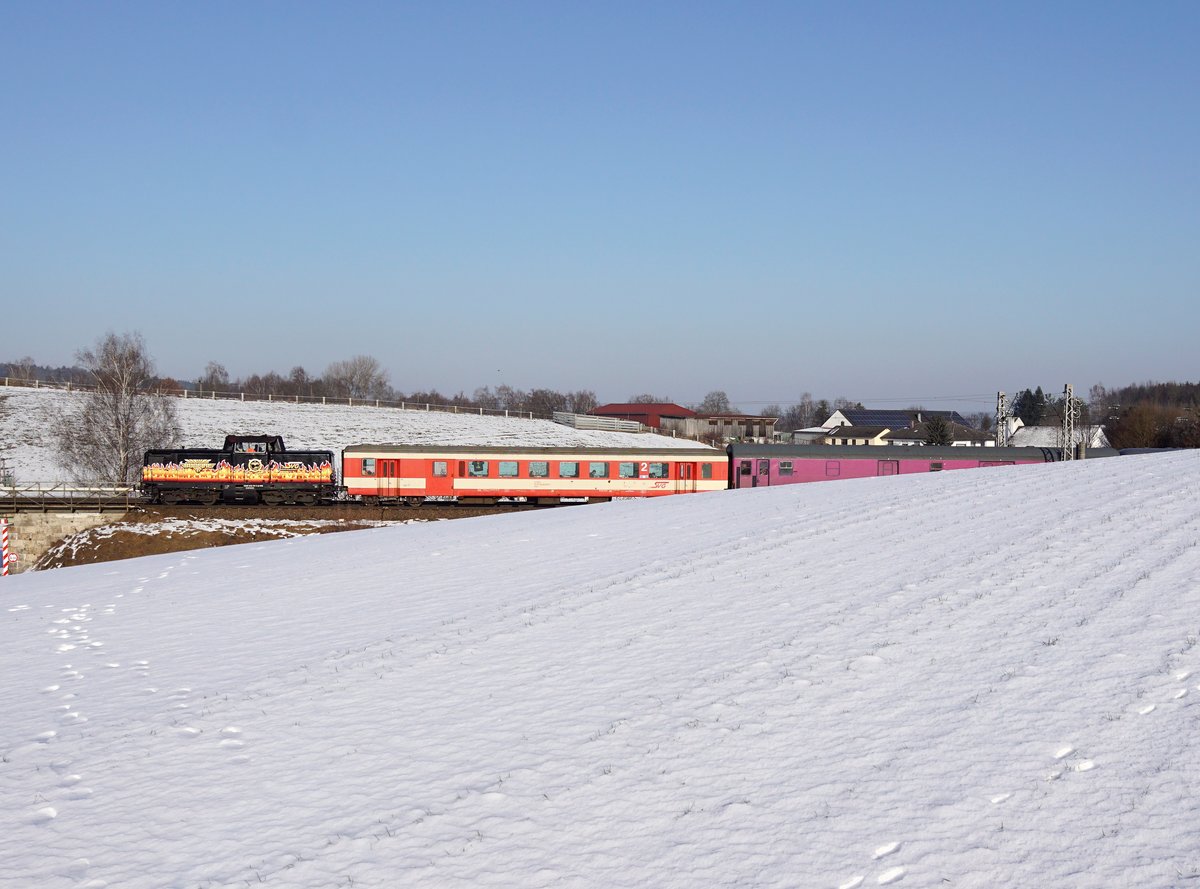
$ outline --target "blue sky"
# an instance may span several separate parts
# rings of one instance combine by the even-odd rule
[[[723,388],[743,410],[813,395],[989,409],[996,390],[1200,378],[1195,346],[1200,307],[1200,4],[1190,3],[441,3],[8,4],[0,5],[0,77],[4,83],[0,202],[0,361],[28,354],[42,363],[65,363],[106,330],[141,330],[163,374],[192,378],[214,359],[236,376],[302,365],[312,373],[358,353],[378,357],[398,390],[468,391],[483,385],[594,390],[603,401],[649,391],[686,403]]]

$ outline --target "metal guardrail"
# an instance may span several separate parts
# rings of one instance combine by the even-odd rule
[[[125,511],[144,504],[145,500],[136,488],[129,486],[78,486],[66,483],[37,483],[0,488],[0,512],[10,513],[31,512],[94,512]]]

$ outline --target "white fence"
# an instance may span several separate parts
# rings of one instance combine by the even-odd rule
[[[380,399],[322,396],[293,395],[289,396],[208,390],[191,390],[180,388],[162,388],[157,391],[162,394],[185,399],[192,399],[273,402],[305,404],[363,406],[474,415],[484,415],[533,419],[537,416],[533,412],[478,407]],[[2,384],[6,387],[15,387],[69,391],[94,391],[94,386],[69,383],[54,383],[5,377]]]
[[[579,429],[641,433],[646,430],[640,422],[607,417],[584,415],[556,411],[553,415],[553,421],[562,425],[566,425]]]

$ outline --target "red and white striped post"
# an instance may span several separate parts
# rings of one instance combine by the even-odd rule
[[[0,576],[7,576],[9,572],[9,524],[7,519],[0,519]]]

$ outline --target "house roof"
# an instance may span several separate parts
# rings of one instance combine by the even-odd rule
[[[778,417],[767,415],[752,415],[736,413],[720,413],[702,413],[694,415],[700,418],[709,420],[720,419],[729,419],[743,422],[748,421],[756,423],[774,423],[778,421]]]
[[[951,422],[949,428],[953,441],[985,442],[993,440],[992,435],[962,424]],[[887,436],[888,439],[897,441],[906,440],[924,441],[927,433],[927,423],[920,423],[911,428],[895,430]]]
[[[875,438],[889,432],[892,427],[884,426],[861,426],[856,424],[851,426],[844,426],[826,430],[826,435],[831,438]]]
[[[912,426],[919,416],[923,418],[940,416],[953,423],[968,426],[967,420],[955,411],[921,410],[896,410],[843,408],[838,411],[852,426],[887,426],[893,429]]]

